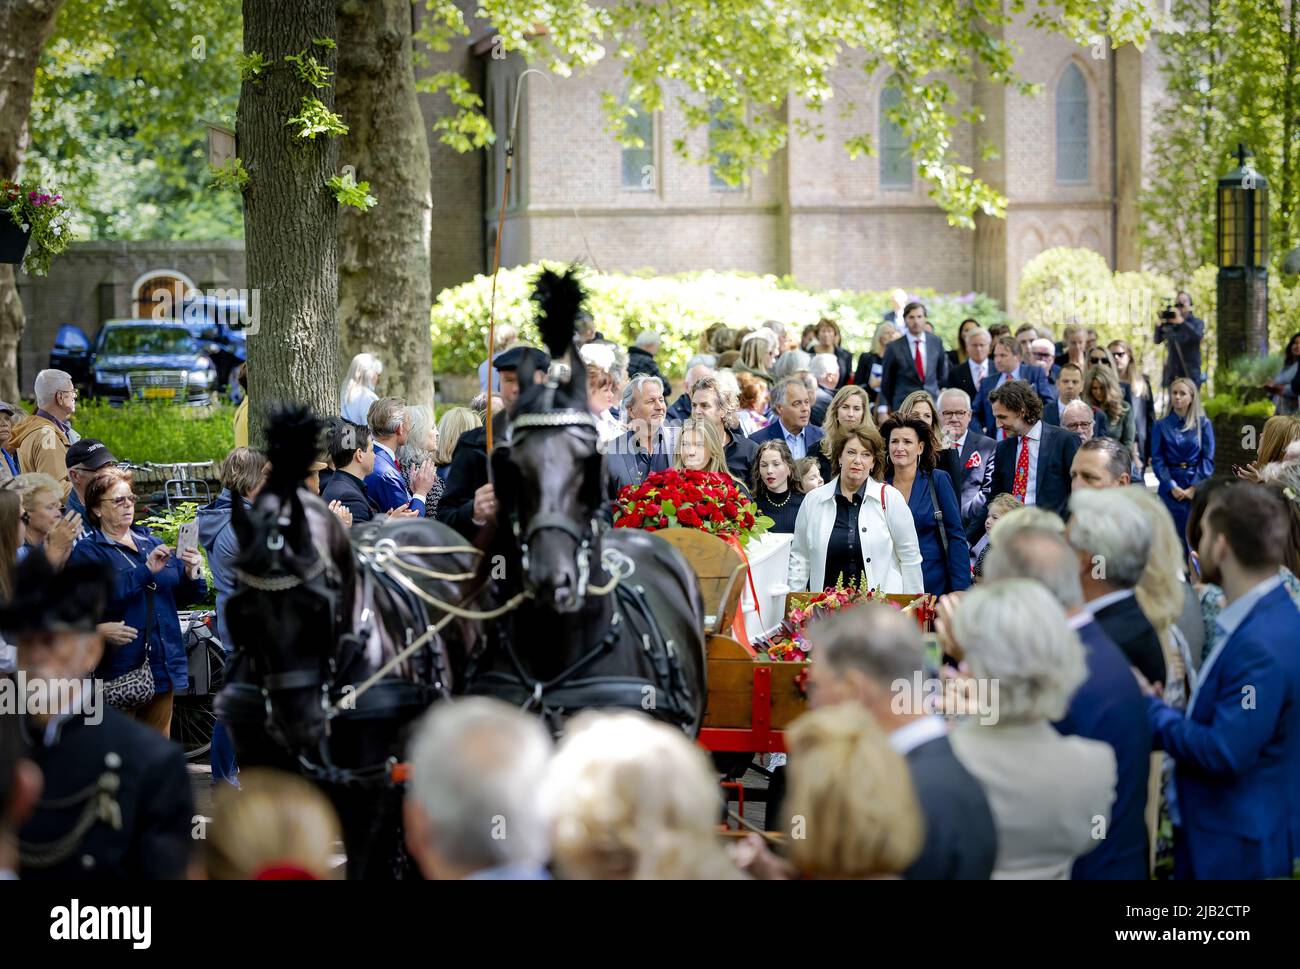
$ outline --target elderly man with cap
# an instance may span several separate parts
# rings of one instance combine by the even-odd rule
[[[92,438],[84,438],[71,445],[68,450],[65,459],[71,489],[66,498],[66,508],[81,516],[83,523],[77,540],[83,539],[88,532],[85,526],[86,514],[84,500],[87,486],[97,473],[106,467],[117,463],[117,459],[102,441]]]
[[[20,470],[16,456],[8,450],[8,444],[14,419],[23,415],[18,409],[4,401],[0,401],[0,484],[18,476]]]
[[[436,518],[470,539],[483,527],[495,520],[496,500],[488,474],[487,436],[485,427],[477,427],[463,434],[458,441],[446,479],[444,493],[436,511]],[[508,412],[513,411],[520,394],[519,370],[527,355],[533,365],[533,381],[538,384],[545,380],[551,361],[545,351],[520,345],[500,353],[493,359],[493,368],[500,374],[500,396],[506,406],[506,412],[493,411],[493,443],[505,440],[508,430]]]
[[[45,775],[45,790],[38,808],[20,830],[20,868],[25,880],[79,880],[178,879],[185,874],[191,842],[193,807],[182,748],[109,706],[92,674],[104,652],[104,640],[96,630],[96,619],[112,595],[112,576],[98,564],[74,562],[56,573],[41,554],[33,554],[16,571],[14,596],[0,611],[0,631],[17,645],[19,677],[25,702],[18,716],[32,759]]]

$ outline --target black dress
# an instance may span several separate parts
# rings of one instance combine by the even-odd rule
[[[770,532],[793,534],[799,509],[805,496],[792,488],[787,491],[778,504],[773,503],[771,493],[763,487],[755,500],[761,514],[773,519],[774,523]]]
[[[874,367],[879,366],[883,363],[883,358],[873,352],[868,352],[860,355],[858,359],[857,368],[854,378],[854,384],[863,388],[866,392],[872,405],[876,405],[878,397],[878,391],[871,388],[869,382]]]

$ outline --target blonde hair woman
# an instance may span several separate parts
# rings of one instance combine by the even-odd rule
[[[849,385],[839,389],[828,406],[822,427],[824,434],[819,446],[823,455],[830,461],[838,437],[845,430],[864,424],[875,429],[875,424],[871,416],[869,395],[861,386]]]
[[[922,815],[905,759],[891,747],[888,738],[869,712],[856,703],[843,703],[817,709],[798,718],[789,729],[788,793],[785,811],[791,825],[801,822],[803,837],[790,838],[790,860],[802,874],[816,878],[863,879],[896,877],[919,856],[923,841]]]
[[[854,379],[854,384],[868,391],[872,404],[876,403],[883,374],[883,358],[888,344],[901,337],[901,333],[892,321],[885,321],[878,324],[872,339],[869,351],[860,355],[858,361]]]
[[[584,712],[571,721],[538,794],[551,824],[554,863],[560,875],[572,879],[734,879],[742,876],[726,855],[716,830],[722,807],[717,780],[706,754],[678,730],[638,712],[601,713]]]
[[[723,440],[716,424],[710,419],[692,417],[683,422],[672,467],[679,469],[720,473],[726,476],[748,495],[748,486],[732,475],[727,466]]]
[[[1102,411],[1107,420],[1106,436],[1116,439],[1126,450],[1132,451],[1136,436],[1136,425],[1133,411],[1125,401],[1117,373],[1112,367],[1105,365],[1093,365],[1087,370],[1084,380],[1084,399],[1089,405]]]
[[[437,425],[437,446],[435,452],[435,462],[439,476],[445,481],[458,442],[461,436],[471,430],[481,426],[481,420],[471,409],[463,407],[456,407],[450,409],[443,414]]]
[[[359,353],[354,356],[340,387],[339,404],[340,416],[354,424],[364,425],[368,424],[368,412],[370,407],[378,398],[375,388],[384,368],[379,358],[369,353]]]
[[[1202,409],[1196,385],[1186,378],[1176,378],[1169,386],[1170,412],[1153,425],[1151,448],[1152,469],[1159,482],[1158,493],[1169,511],[1186,550],[1186,526],[1197,484],[1213,477],[1215,444],[1213,428]]]
[[[59,481],[47,474],[39,472],[27,472],[6,483],[6,487],[15,491],[20,495],[26,523],[26,541],[19,549],[17,557],[20,562],[33,548],[42,547],[51,564],[58,568],[67,561],[81,525],[81,516],[72,511],[65,516],[62,508],[63,488]]]
[[[1243,469],[1234,469],[1239,477],[1254,481],[1260,480],[1260,472],[1268,465],[1284,461],[1289,446],[1300,439],[1300,419],[1293,416],[1277,414],[1267,419],[1263,426],[1259,437],[1256,460]]]
[[[755,332],[749,335],[741,345],[739,351],[739,363],[731,368],[738,373],[749,373],[767,382],[770,386],[773,382],[773,377],[768,368],[771,348],[771,344],[763,334]]]
[[[219,880],[322,880],[340,877],[330,865],[342,836],[339,821],[327,798],[314,786],[298,776],[263,768],[241,770],[239,789],[224,784],[217,795],[217,807],[205,841],[208,877]]]
[[[935,468],[947,472],[955,488],[960,492],[961,470],[960,456],[951,445],[946,431],[942,426],[934,399],[924,390],[909,393],[900,406],[896,416],[916,416],[929,426],[931,446]]]

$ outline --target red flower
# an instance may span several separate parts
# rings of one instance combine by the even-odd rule
[[[676,516],[679,523],[685,526],[696,528],[700,527],[701,521],[698,515],[692,507],[688,506],[679,509]]]
[[[735,519],[739,513],[735,503],[729,499],[723,506],[722,511],[729,519]]]

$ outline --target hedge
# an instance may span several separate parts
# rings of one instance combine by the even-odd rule
[[[130,404],[114,407],[104,401],[80,400],[72,424],[82,437],[101,439],[118,459],[137,464],[215,461],[223,459],[234,446],[233,407],[229,405],[199,408],[161,404]]]
[[[758,326],[768,319],[777,319],[798,330],[824,316],[837,320],[843,332],[845,348],[857,353],[867,350],[876,326],[892,304],[889,292],[821,291],[802,288],[790,277],[712,271],[663,276],[588,272],[583,279],[589,293],[588,308],[601,335],[627,347],[642,329],[654,329],[663,336],[659,364],[669,374],[680,376],[687,359],[696,352],[700,335],[715,321],[737,328]],[[432,364],[435,374],[472,374],[485,357],[492,279],[481,274],[469,282],[440,292],[431,311]],[[910,294],[924,301],[936,330],[950,346],[961,320],[971,315],[987,325],[1007,320],[996,301],[980,293],[942,294],[923,288]],[[526,341],[538,342],[529,292],[542,263],[501,270],[497,282],[497,321],[513,323]]]

